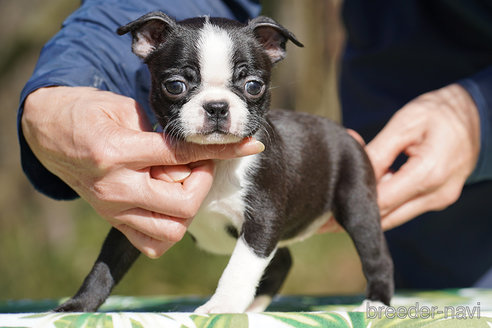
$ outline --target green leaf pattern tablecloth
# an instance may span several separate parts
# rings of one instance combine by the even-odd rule
[[[12,301],[0,302],[0,327],[109,327],[175,327],[179,328],[198,327],[232,327],[237,328],[260,327],[273,328],[310,327],[367,327],[371,328],[386,327],[481,327],[492,328],[492,290],[484,289],[460,289],[422,292],[399,292],[393,300],[392,307],[378,312],[375,308],[367,313],[359,312],[352,312],[362,300],[362,296],[320,297],[285,296],[277,298],[266,313],[195,315],[191,311],[205,300],[201,298],[187,297],[110,297],[98,313],[56,313],[46,312],[60,301]]]

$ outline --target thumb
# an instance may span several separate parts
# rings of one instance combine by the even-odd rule
[[[119,150],[120,162],[131,165],[137,168],[164,165],[181,165],[204,160],[215,159],[228,159],[257,154],[263,151],[265,147],[261,142],[253,138],[245,138],[240,143],[228,144],[199,145],[182,141],[174,142],[161,133],[153,132],[143,132],[127,129],[122,129],[119,133]]]

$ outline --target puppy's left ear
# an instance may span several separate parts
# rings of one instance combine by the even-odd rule
[[[144,59],[148,57],[161,43],[163,43],[170,30],[176,26],[176,21],[172,18],[160,11],[149,13],[124,26],[119,27],[117,31],[118,35],[123,35],[129,32],[132,34],[132,51],[138,56]]]
[[[296,45],[303,48],[303,44],[297,40],[294,34],[279,24],[274,20],[265,16],[259,16],[249,22],[248,27],[251,28],[273,63],[275,63],[286,57],[286,43],[289,39]]]

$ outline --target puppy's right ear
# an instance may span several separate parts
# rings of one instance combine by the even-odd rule
[[[164,40],[169,31],[176,26],[176,21],[172,18],[160,11],[149,13],[124,26],[119,27],[117,31],[118,35],[123,35],[129,32],[132,34],[132,51],[138,56],[144,59],[148,57]]]

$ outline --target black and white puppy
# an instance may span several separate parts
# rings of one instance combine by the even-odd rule
[[[291,256],[286,246],[310,236],[327,221],[325,213],[331,212],[351,237],[359,254],[367,283],[367,299],[389,304],[393,291],[392,263],[380,225],[373,170],[363,148],[338,125],[324,118],[290,111],[268,111],[270,99],[270,75],[273,64],[284,58],[286,41],[290,40],[298,46],[303,46],[292,33],[270,18],[259,17],[250,21],[247,25],[221,18],[200,17],[177,22],[161,12],[153,12],[142,17],[117,30],[120,35],[130,32],[133,38],[132,51],[147,63],[152,76],[151,105],[166,134],[178,140],[203,144],[222,144],[238,142],[252,135],[267,146],[262,154],[236,159],[217,161],[213,186],[189,228],[198,245],[209,252],[233,254],[209,302],[195,310],[200,313],[263,311],[281,287],[291,265]],[[95,265],[76,295],[55,310],[60,311],[94,311],[102,304],[140,253],[114,228],[110,231]]]

